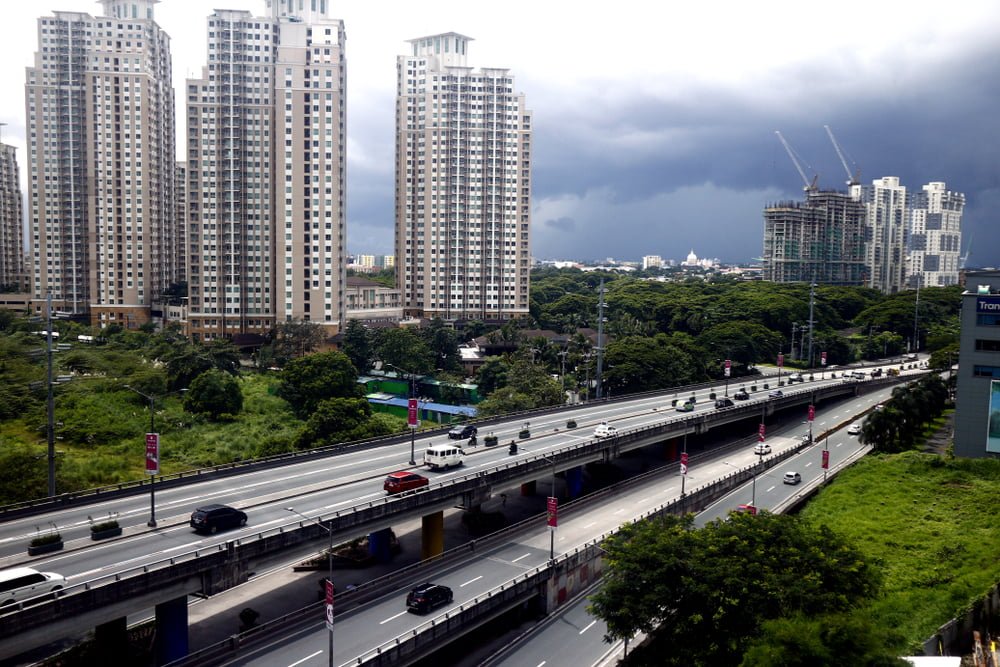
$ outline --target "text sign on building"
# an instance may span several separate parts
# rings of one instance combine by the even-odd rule
[[[547,497],[547,524],[549,528],[554,530],[557,526],[558,500],[556,497]]]
[[[1000,315],[1000,296],[977,296],[976,303],[976,313],[988,313]]]
[[[150,475],[159,475],[159,437],[158,433],[146,433],[146,473]]]
[[[408,426],[415,429],[415,428],[419,427],[418,412],[418,399],[414,398],[410,398],[408,401]]]

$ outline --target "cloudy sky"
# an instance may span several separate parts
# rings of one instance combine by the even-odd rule
[[[348,250],[353,253],[391,253],[393,244],[393,117],[396,55],[404,52],[406,39],[452,30],[471,37],[469,64],[476,67],[509,67],[534,114],[533,255],[544,259],[637,259],[648,253],[682,260],[692,248],[699,256],[739,262],[761,255],[764,205],[801,196],[803,181],[773,132],[779,129],[823,188],[843,188],[847,176],[823,128],[828,124],[863,182],[893,174],[914,191],[929,181],[945,181],[950,189],[967,194],[962,243],[970,266],[1000,266],[1000,4],[994,0],[954,0],[944,3],[843,0],[839,2],[622,0],[615,2],[544,0],[466,1],[333,0],[333,15],[346,21],[348,72]],[[7,95],[0,109],[3,141],[17,146],[24,169],[24,73],[37,47],[37,17],[57,9],[100,13],[93,0],[43,0],[5,4],[0,39],[4,47],[0,84]],[[216,8],[246,9],[263,15],[265,0],[163,0],[156,8],[157,22],[171,35],[175,91],[182,91],[185,77],[198,73],[206,58],[206,16]]]

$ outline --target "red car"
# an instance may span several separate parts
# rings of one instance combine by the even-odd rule
[[[389,474],[385,480],[383,488],[389,494],[394,494],[423,487],[428,486],[429,482],[428,478],[413,472],[403,471],[398,471]]]

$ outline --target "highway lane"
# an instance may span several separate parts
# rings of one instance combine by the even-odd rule
[[[179,487],[161,489],[155,496],[159,529],[148,529],[145,524],[149,514],[149,498],[144,495],[105,500],[93,504],[42,515],[0,522],[0,566],[7,567],[28,562],[25,544],[38,532],[45,533],[52,523],[59,528],[69,548],[104,549],[90,542],[89,533],[90,516],[96,523],[115,515],[128,535],[176,535],[178,525],[186,523],[191,511],[198,505],[217,502],[251,510],[250,531],[262,527],[256,509],[275,499],[286,501],[311,493],[326,493],[335,486],[359,481],[367,483],[372,493],[379,494],[384,475],[395,470],[415,468],[408,465],[410,442],[400,442],[371,449],[343,452],[326,458],[245,473],[238,476],[195,482]],[[508,461],[505,445],[515,439],[521,449],[520,455],[551,451],[561,446],[592,439],[594,426],[606,420],[622,431],[686,417],[715,409],[707,396],[714,387],[707,386],[697,392],[696,413],[678,413],[671,406],[672,394],[641,397],[611,404],[594,404],[572,414],[579,427],[567,430],[565,414],[536,416],[529,426],[533,437],[523,441],[516,438],[524,422],[515,420],[483,428],[479,435],[479,446],[469,451],[468,467],[486,467]],[[447,436],[440,433],[416,440],[416,457],[419,463],[423,450],[430,444],[447,440]],[[499,438],[501,447],[487,448],[483,443],[485,435],[492,432]],[[758,391],[750,402],[767,400],[765,391]],[[806,388],[825,384],[818,381],[805,384]],[[803,385],[798,385],[790,391],[803,391]],[[121,544],[120,539],[108,544]],[[683,392],[681,400],[691,392]]]
[[[358,657],[395,636],[407,634],[435,617],[454,611],[461,605],[518,574],[544,564],[548,558],[548,531],[541,527],[536,533],[472,557],[465,562],[428,576],[429,580],[451,586],[455,592],[455,603],[426,617],[417,617],[404,610],[405,587],[357,610],[338,617],[335,635],[335,664],[350,664]],[[680,480],[676,474],[665,477],[653,474],[641,484],[637,484],[581,513],[561,516],[556,541],[556,554],[565,553],[679,496]],[[327,662],[325,626],[318,622],[288,637],[276,638],[268,645],[227,663],[235,665],[321,665]],[[732,464],[747,466],[756,459],[750,446],[693,467],[691,477],[698,478],[704,483],[732,472]],[[538,665],[544,659],[547,665],[571,665],[590,664],[575,656],[569,661],[563,660],[561,650],[564,645],[553,639],[548,656],[531,654],[515,658],[511,664]],[[805,424],[797,424],[777,429],[768,439],[777,452],[794,446],[808,430]],[[814,429],[821,421],[834,419],[835,415],[818,411]],[[847,407],[837,406],[836,414],[850,420]],[[734,493],[727,501],[729,510],[739,504]],[[597,641],[595,658],[608,649]],[[861,409],[869,401],[856,401],[854,409]],[[696,482],[688,491],[701,484]],[[854,450],[859,447],[854,439]]]

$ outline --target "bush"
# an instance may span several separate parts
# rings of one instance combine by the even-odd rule
[[[30,546],[34,547],[61,542],[62,540],[60,532],[55,532],[44,535],[37,536],[30,541]]]
[[[484,444],[487,446],[494,446],[498,444],[498,436],[493,435],[487,435],[484,439]]]

